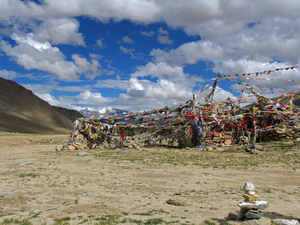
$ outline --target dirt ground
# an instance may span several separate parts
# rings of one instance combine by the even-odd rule
[[[68,135],[47,135],[0,134],[0,224],[16,223],[31,224],[214,224],[224,224],[229,211],[238,212],[240,208],[236,205],[243,201],[243,185],[247,182],[253,183],[261,200],[268,201],[269,207],[264,211],[267,218],[275,218],[300,219],[300,167],[299,148],[295,145],[291,146],[291,142],[279,148],[270,147],[256,155],[250,155],[244,151],[230,152],[221,152],[225,149],[219,149],[209,152],[197,149],[145,148],[118,154],[118,149],[84,149],[90,154],[86,156],[77,156],[78,151],[55,151],[56,146],[60,147],[68,140]],[[166,203],[170,199],[175,199],[183,205],[177,206]],[[19,165],[27,161],[29,165]]]

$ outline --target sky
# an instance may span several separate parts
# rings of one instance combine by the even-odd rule
[[[300,0],[125,0],[0,0],[0,77],[14,81],[28,89],[51,105],[78,110],[86,108],[96,110],[109,107],[133,111],[155,109],[180,103],[191,99],[195,93],[199,102],[204,101],[204,97],[211,91],[211,85],[200,93],[205,86],[212,83],[218,74],[225,75],[251,73],[247,80],[241,80],[253,87],[262,86],[268,89],[257,89],[260,94],[270,97],[278,96],[280,91],[286,93],[299,88],[300,68],[286,70],[272,71],[278,68],[299,66],[300,52]],[[220,77],[214,95],[214,101],[223,101],[228,97],[236,99],[249,94],[246,90],[242,93],[243,87],[235,82]],[[254,76],[253,72],[269,71],[273,73]],[[265,78],[265,80],[255,80],[254,78]]]

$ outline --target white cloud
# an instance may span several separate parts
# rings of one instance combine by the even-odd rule
[[[52,47],[50,43],[48,41],[44,42],[39,42],[35,40],[35,34],[31,33],[26,34],[26,36],[18,35],[15,33],[14,32],[11,36],[12,40],[16,41],[18,43],[22,43],[27,44],[41,51],[45,50],[50,49],[55,52],[58,51],[59,51],[59,49],[55,47]]]
[[[132,44],[135,42],[128,36],[126,36],[122,38],[122,41],[126,43]]]
[[[175,83],[177,83],[185,86],[190,88],[195,86],[197,82],[204,82],[203,78],[199,76],[194,76],[189,74],[185,74],[182,66],[171,66],[171,65],[164,62],[158,63],[149,62],[146,66],[139,66],[137,67],[137,71],[131,74],[131,77],[142,77],[151,76],[154,78],[156,77],[160,79],[160,80],[167,79]]]
[[[104,106],[106,106],[112,102],[112,98],[107,97],[103,97],[101,93],[99,92],[91,92],[87,90],[83,92],[82,92],[74,97],[73,102],[73,103],[85,105],[86,105],[87,101],[89,104],[88,104],[90,109],[94,109],[96,110]]]
[[[99,48],[103,48],[107,47],[106,44],[103,43],[103,39],[97,39],[96,42],[96,46],[101,47]]]
[[[101,71],[100,69],[101,67],[100,63],[97,60],[93,59],[92,58],[91,63],[87,61],[87,59],[83,57],[76,54],[73,54],[72,57],[75,63],[78,67],[78,73],[82,73],[84,74],[86,78],[93,79],[97,76],[100,76],[102,72]]]
[[[238,99],[230,92],[225,90],[218,86],[215,89],[213,96],[213,102],[217,102],[224,101],[229,97],[234,100],[234,99]],[[197,98],[199,102],[205,102],[205,97],[212,91],[212,87],[210,87],[204,91],[200,94],[196,95],[198,96]]]
[[[140,33],[145,36],[150,37],[156,34],[155,33],[155,32],[151,30],[152,31],[147,32],[145,31],[141,31]]]
[[[28,70],[33,69],[37,69],[57,75],[60,79],[64,80],[67,79],[74,80],[78,79],[81,74],[83,74],[88,78],[93,79],[97,76],[101,75],[100,64],[97,60],[93,59],[89,63],[86,58],[78,56],[77,54],[73,54],[72,57],[75,62],[65,60],[65,55],[56,47],[52,47],[49,42],[39,42],[35,39],[35,35],[31,33],[24,35],[13,33],[11,38],[16,41],[17,45],[13,47],[5,42],[3,40],[0,44],[0,47],[4,52],[21,66]]]
[[[159,28],[158,32],[158,36],[157,38],[159,42],[159,43],[163,44],[167,44],[171,45],[173,44],[173,40],[170,40],[169,35],[168,37],[168,32],[167,30],[163,30],[163,28]]]
[[[21,66],[28,70],[33,69],[37,69],[41,70],[57,75],[61,79],[74,79],[72,80],[78,79],[77,71],[77,67],[74,63],[69,61],[65,61],[65,56],[59,51],[55,48],[43,49],[42,51],[31,45],[23,43],[19,43],[15,48],[3,41],[0,43],[0,47],[4,52]]]
[[[141,83],[140,84],[136,78],[130,78],[129,83],[130,81],[130,90],[139,91],[143,91],[144,89],[143,85]]]
[[[192,92],[187,89],[184,85],[176,84],[171,81],[164,79],[160,80],[156,83],[151,82],[147,80],[139,80],[132,78],[130,81],[131,86],[127,89],[127,95],[131,98],[137,98],[141,100],[144,99],[144,101],[149,101],[150,98],[152,102],[153,100],[161,102],[162,105],[164,101],[165,100],[170,100],[183,101],[187,99],[192,98]]]
[[[129,86],[130,85],[128,81],[127,80],[113,79],[107,79],[105,80],[97,81],[97,82],[94,86],[95,88],[99,87],[100,88],[111,88],[115,89],[126,90]]]
[[[83,92],[86,90],[93,90],[93,88],[91,85],[87,85],[71,86],[60,85],[56,83],[45,83],[43,84],[19,84],[21,85],[28,89],[33,91],[35,93],[40,94],[49,93],[55,90],[66,92]]]
[[[16,77],[21,77],[25,75],[17,73],[15,71],[1,70],[0,71],[0,77],[7,79],[10,79],[11,80]]]
[[[60,106],[61,104],[61,102],[49,93],[33,93],[36,95],[40,98],[49,103],[50,105],[55,106]]]
[[[130,57],[134,59],[135,58],[136,58],[134,54],[132,53],[136,50],[134,48],[130,49],[126,48],[122,46],[119,47],[119,48],[122,52],[126,54],[130,54],[132,56]]]
[[[257,86],[261,86],[274,89],[274,91],[280,91],[289,92],[295,89],[299,89],[299,82],[283,81],[276,81],[273,79],[294,80],[300,80],[299,72],[299,68],[295,68],[291,70],[280,70],[276,72],[272,72],[268,75],[261,75],[255,76],[256,75],[244,76],[250,79],[236,79],[240,82],[245,82],[253,87]],[[239,60],[228,60],[217,63],[213,69],[216,73],[220,73],[224,75],[229,75],[241,73],[251,73],[267,71],[281,68],[285,68],[294,66],[290,64],[285,62],[275,62],[271,63],[265,62],[253,61],[245,59],[241,59]],[[243,86],[239,85],[234,85],[235,82],[226,81],[231,85],[233,89],[241,90]],[[267,80],[254,80],[254,78],[262,79],[263,78]],[[269,92],[265,92],[266,94]],[[275,95],[279,95],[278,93]]]
[[[144,77],[150,75],[153,77],[158,77],[159,79],[163,79],[167,77],[171,80],[179,81],[183,82],[186,77],[186,76],[183,72],[183,67],[177,66],[171,66],[168,64],[164,62],[158,63],[154,63],[150,62],[145,66],[139,66],[137,67],[138,71],[137,71],[130,76],[135,77]]]
[[[79,22],[75,19],[63,18],[59,18],[57,19],[45,19],[41,24],[36,27],[34,27],[35,34],[38,40],[42,42],[43,41],[51,41],[52,44],[67,44],[80,45],[85,46],[85,45],[82,34],[78,33],[79,27]]]
[[[170,51],[166,51],[158,49],[152,50],[150,54],[152,56],[154,56],[154,62],[166,62],[172,65],[184,64],[185,63],[190,64],[194,64],[201,60],[205,61],[206,60],[223,60],[232,53],[228,52],[228,55],[225,54],[223,48],[209,41],[199,41],[195,42],[191,42],[184,44],[180,46],[176,49],[171,49]]]

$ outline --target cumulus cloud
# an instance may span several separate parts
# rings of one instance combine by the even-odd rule
[[[88,60],[84,57],[80,56],[76,54],[73,54],[72,57],[75,63],[78,67],[78,73],[82,73],[84,74],[86,78],[93,79],[97,76],[99,76],[101,75],[100,64],[97,60],[93,59],[91,59],[91,63],[87,61]]]
[[[151,62],[144,66],[139,66],[137,67],[138,71],[137,71],[130,76],[135,77],[144,77],[150,75],[153,77],[157,77],[160,79],[167,77],[171,80],[178,80],[183,81],[186,76],[183,72],[183,67],[177,66],[173,66],[169,65],[166,63],[163,62],[159,63],[155,63]]]
[[[97,60],[93,59],[89,63],[86,58],[78,56],[77,54],[73,54],[72,59],[73,57],[74,62],[70,61],[66,61],[66,57],[57,47],[53,47],[48,41],[40,42],[35,39],[35,35],[31,33],[24,35],[14,33],[11,35],[12,39],[16,41],[17,45],[13,46],[3,41],[0,43],[0,47],[5,54],[15,61],[21,66],[28,70],[37,69],[57,75],[60,79],[64,80],[67,79],[74,80],[78,79],[81,74],[84,74],[87,78],[93,79],[97,76],[101,75],[100,64]]]
[[[67,44],[80,45],[85,46],[85,45],[82,34],[78,33],[79,27],[79,22],[75,19],[63,18],[60,18],[56,19],[47,19],[43,21],[42,22],[39,26],[35,27],[33,27],[37,39],[42,42],[45,41],[51,41],[52,44]]]
[[[195,42],[190,42],[182,45],[175,49],[172,49],[168,51],[157,49],[151,51],[150,55],[154,57],[153,62],[165,62],[173,65],[190,64],[194,64],[201,60],[205,61],[206,60],[220,60],[225,59],[227,55],[223,53],[225,52],[223,48],[209,41],[199,41]]]
[[[15,48],[3,41],[0,43],[0,47],[6,55],[10,57],[15,61],[21,66],[28,70],[34,69],[38,69],[44,71],[57,75],[61,79],[74,79],[72,80],[78,79],[77,70],[77,66],[73,62],[65,61],[65,56],[56,48],[47,48],[42,50],[38,49],[34,46],[24,43],[19,43]]]
[[[103,97],[101,93],[99,92],[91,92],[87,90],[85,91],[80,93],[74,97],[73,102],[75,102],[77,103],[75,104],[86,105],[86,102],[89,102],[89,108],[93,110],[95,110],[99,109],[99,106],[108,105],[113,101],[113,99],[109,97]]]

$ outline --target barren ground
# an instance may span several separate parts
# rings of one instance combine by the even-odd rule
[[[102,149],[84,150],[91,154],[87,156],[77,156],[78,151],[55,151],[56,146],[61,147],[69,137],[65,135],[33,135],[0,133],[0,224],[152,224],[224,224],[229,211],[239,212],[237,204],[243,201],[243,192],[242,188],[245,182],[252,182],[260,199],[269,202],[269,206],[265,211],[264,217],[275,218],[300,219],[300,158],[299,143],[295,141],[266,143],[263,150],[257,155],[251,155],[245,152],[243,148],[237,148],[237,152],[222,152],[226,148],[214,150],[210,152],[197,149],[148,148],[117,154],[117,149]],[[165,203],[171,198],[180,202],[183,206],[176,206]],[[33,163],[28,165],[18,165],[22,162],[28,162]]]

